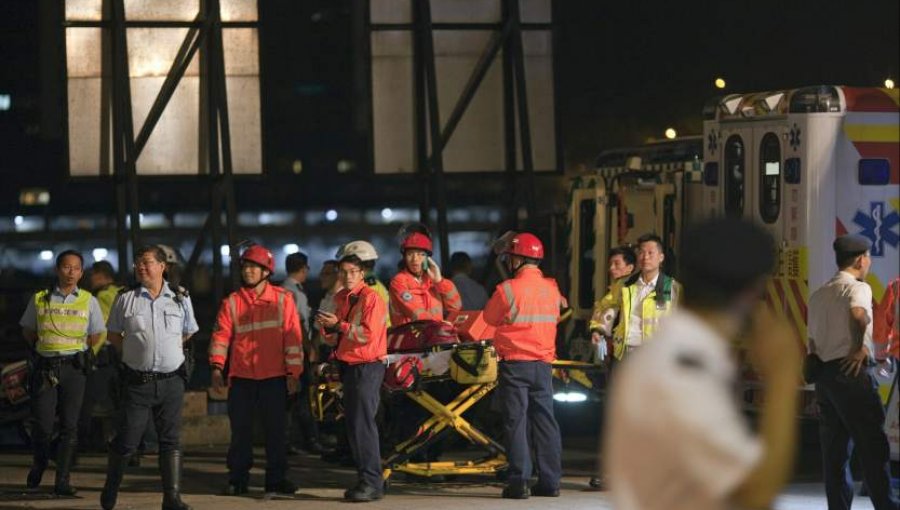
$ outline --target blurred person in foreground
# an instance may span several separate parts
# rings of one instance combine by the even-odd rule
[[[801,367],[801,354],[788,325],[771,317],[761,300],[766,281],[774,267],[775,246],[772,238],[758,227],[734,219],[718,219],[701,224],[686,234],[682,257],[683,307],[661,322],[655,339],[621,365],[614,384],[605,446],[606,468],[616,510],[707,510],[733,508],[767,509],[791,474],[796,440],[796,416]],[[751,432],[733,392],[739,374],[731,347],[735,339],[743,339],[766,391],[757,434]]]

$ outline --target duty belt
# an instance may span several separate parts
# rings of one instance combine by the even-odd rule
[[[75,360],[76,355],[64,355],[62,356],[46,357],[42,356],[38,356],[36,365],[40,369],[55,369],[67,364],[72,364]]]
[[[123,365],[123,374],[125,382],[129,384],[145,384],[154,381],[168,379],[180,375],[180,370],[166,373],[147,371],[137,371],[132,369],[126,365]]]

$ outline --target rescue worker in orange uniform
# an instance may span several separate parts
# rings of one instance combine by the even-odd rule
[[[322,330],[326,343],[336,346],[335,355],[340,367],[347,433],[358,476],[358,483],[343,494],[346,500],[356,502],[374,501],[383,498],[383,483],[378,429],[375,420],[380,401],[380,390],[385,372],[384,360],[387,356],[387,306],[377,292],[365,282],[366,271],[365,264],[357,255],[351,254],[340,258],[338,274],[344,288],[335,295],[336,313],[318,311],[314,321]]]
[[[896,360],[900,358],[900,278],[895,278],[888,285],[881,302],[876,304],[874,308],[873,339],[875,346],[875,359],[882,362],[892,357]]]
[[[508,481],[501,497],[513,499],[527,499],[529,495],[528,481],[532,473],[531,449],[533,449],[538,481],[529,491],[532,496],[558,497],[561,474],[561,440],[559,428],[553,412],[552,363],[556,357],[555,341],[560,310],[566,303],[553,279],[545,278],[538,266],[544,256],[543,245],[537,237],[529,233],[519,233],[513,237],[503,252],[504,262],[512,277],[498,286],[484,309],[483,318],[489,324],[496,327],[494,343],[500,362],[499,373],[499,400],[503,411],[508,463]]]
[[[402,268],[390,283],[390,321],[394,327],[414,321],[423,320],[442,321],[447,313],[460,310],[462,305],[461,297],[451,279],[443,277],[440,269],[431,258],[434,246],[430,237],[425,231],[413,231],[404,237],[401,243],[401,251],[403,255]]]
[[[231,294],[222,302],[210,343],[209,362],[213,370],[212,379],[213,387],[220,390],[225,386],[224,366],[228,363],[228,404],[231,438],[227,459],[229,478],[225,495],[240,495],[248,492],[249,472],[253,463],[253,424],[255,415],[261,416],[266,438],[266,463],[265,492],[270,493],[293,494],[298,488],[286,478],[287,464],[285,445],[285,429],[287,397],[297,392],[303,368],[302,335],[299,318],[291,292],[269,283],[269,278],[274,271],[274,257],[268,249],[256,244],[244,251],[240,259],[243,288]]]

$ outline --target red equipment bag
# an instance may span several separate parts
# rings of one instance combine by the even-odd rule
[[[444,321],[421,320],[412,322],[392,328],[388,332],[388,353],[413,352],[422,352],[436,346],[460,344],[460,340],[454,325]]]
[[[404,356],[388,365],[385,374],[383,382],[383,386],[391,391],[405,391],[417,388],[423,368],[423,364],[420,358],[414,355]]]

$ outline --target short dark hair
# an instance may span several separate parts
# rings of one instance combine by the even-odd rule
[[[775,266],[776,249],[774,239],[762,228],[742,220],[730,218],[718,218],[696,225],[685,233],[682,243],[680,278],[684,289],[684,300],[686,305],[693,308],[723,309],[731,305],[734,299],[742,293],[750,289],[764,277],[771,274]]]
[[[862,251],[836,251],[835,253],[836,263],[839,270],[842,270],[852,266],[857,258],[858,257],[865,254],[868,250]]]
[[[286,272],[290,274],[297,272],[305,268],[308,268],[308,259],[307,255],[301,252],[298,252],[287,255],[285,259]]]
[[[104,260],[95,262],[91,267],[91,272],[95,274],[101,274],[111,279],[115,279],[115,272],[110,262]]]
[[[73,256],[77,257],[80,261],[83,269],[84,263],[84,258],[82,254],[77,250],[69,249],[70,250],[65,250],[58,254],[55,261],[55,266],[58,270],[61,266],[64,258],[68,256]]]
[[[634,250],[628,246],[623,245],[612,249],[609,253],[607,260],[611,260],[614,256],[621,256],[626,264],[632,266],[636,265],[636,256]]]
[[[356,255],[349,255],[344,257],[339,260],[339,264],[350,263],[364,270],[363,261]]]
[[[637,239],[636,246],[639,249],[642,244],[649,242],[654,242],[658,245],[659,251],[664,253],[665,249],[663,242],[661,238],[655,234],[651,233],[648,233],[641,236]]]
[[[332,266],[337,267],[340,263],[336,260],[334,259],[330,259],[323,262],[322,265],[324,267],[328,266]]]
[[[155,259],[159,262],[165,263],[167,259],[165,251],[157,245],[146,245],[137,249],[134,254],[133,260],[136,262],[144,256],[142,255],[149,253],[153,255]]]
[[[470,270],[472,265],[472,261],[469,255],[465,252],[458,251],[453,253],[450,258],[450,267],[451,273],[462,272],[466,272]]]

